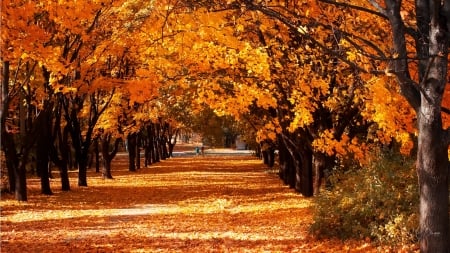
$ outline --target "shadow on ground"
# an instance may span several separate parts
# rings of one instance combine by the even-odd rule
[[[179,157],[166,160],[133,173],[127,170],[126,156],[119,156],[113,163],[113,180],[102,179],[100,175],[90,170],[88,180],[89,187],[76,187],[76,173],[71,174],[72,192],[58,192],[58,179],[52,180],[52,186],[55,192],[54,196],[44,196],[39,194],[39,179],[28,179],[30,195],[28,203],[17,203],[8,196],[2,196],[1,205],[1,246],[2,252],[260,252],[310,252],[341,251],[344,244],[333,241],[312,241],[307,232],[311,221],[310,202],[283,185],[275,175],[266,173],[265,168],[260,161],[248,156],[222,156]],[[361,252],[368,251],[367,246],[362,246]]]

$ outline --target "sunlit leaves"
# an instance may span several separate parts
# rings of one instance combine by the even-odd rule
[[[414,111],[409,107],[404,99],[393,86],[391,79],[383,78],[374,78],[366,84],[372,92],[367,95],[367,100],[365,104],[364,116],[377,124],[373,138],[383,143],[389,143],[393,138],[402,145],[401,151],[406,154],[410,152],[413,146],[412,142],[411,135],[417,133],[414,127],[415,117],[416,117]]]
[[[386,247],[376,248],[363,240],[342,241],[338,239],[319,239],[311,237],[308,230],[313,217],[311,200],[301,197],[282,185],[277,178],[265,172],[259,160],[238,156],[181,158],[171,159],[139,172],[127,172],[125,156],[119,156],[112,162],[115,180],[103,180],[99,174],[88,172],[91,179],[91,187],[75,187],[71,193],[56,192],[52,197],[38,195],[39,181],[34,178],[29,180],[30,194],[30,203],[20,203],[11,200],[8,195],[2,196],[1,205],[2,212],[1,221],[2,251],[11,252],[24,252],[31,248],[47,252],[59,252],[67,250],[69,242],[72,251],[115,251],[134,252],[177,251],[190,252],[215,251],[271,251],[275,252],[304,251],[349,251],[376,252]]]
[[[274,141],[276,141],[277,134],[280,134],[282,130],[277,119],[273,119],[275,120],[270,121],[263,126],[257,133],[257,141],[260,142],[267,140]]]
[[[319,137],[314,140],[312,144],[315,149],[326,154],[330,156],[336,156],[341,159],[352,157],[361,164],[364,164],[368,162],[368,158],[367,154],[369,150],[364,141],[360,141],[357,137],[351,138],[348,135],[344,134],[339,139],[335,138],[334,133],[329,130],[326,130],[320,133]]]
[[[99,92],[107,97],[113,90],[122,94],[121,110],[115,108],[116,115],[109,114],[112,120],[134,108],[132,122],[145,121],[146,113],[151,110],[149,118],[154,118],[158,111],[163,114],[170,108],[189,104],[189,112],[197,113],[205,106],[211,107],[218,115],[230,115],[240,119],[246,115],[258,111],[271,116],[258,123],[258,128],[276,119],[292,133],[301,128],[310,131],[333,150],[340,150],[341,134],[349,135],[352,127],[373,122],[369,138],[385,144],[393,139],[402,142],[405,153],[411,145],[405,133],[413,133],[414,117],[396,93],[393,85],[383,86],[362,71],[381,71],[387,66],[381,60],[394,57],[385,41],[388,35],[383,28],[386,24],[385,20],[368,12],[312,1],[261,1],[244,3],[240,1],[214,2],[120,0],[116,1],[50,1],[37,3],[8,0],[2,2],[2,19],[6,22],[2,34],[3,57],[37,62],[52,72],[50,83],[57,93],[84,95]],[[336,130],[350,110],[364,110],[364,119],[354,119],[341,131]],[[278,22],[274,17],[257,10],[268,9],[286,17],[286,22]],[[412,27],[411,6],[407,5],[402,13],[404,21]],[[348,2],[371,11],[377,11],[367,2]],[[272,134],[262,133],[259,138],[275,139]],[[402,109],[397,115],[388,110],[394,106]],[[351,62],[361,70],[356,71],[342,61]],[[320,118],[329,113],[329,123],[323,123]],[[274,115],[281,110],[284,115]],[[262,127],[261,132],[271,129]],[[329,136],[326,131],[337,134]]]

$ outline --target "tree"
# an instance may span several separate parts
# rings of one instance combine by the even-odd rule
[[[416,1],[415,11],[416,15],[417,29],[415,48],[419,65],[419,74],[416,80],[412,80],[411,69],[408,63],[408,54],[405,24],[401,17],[402,1],[385,0],[386,8],[381,10],[387,17],[391,26],[393,38],[392,43],[395,58],[392,63],[392,73],[396,76],[401,89],[401,94],[405,97],[416,112],[418,129],[417,171],[419,180],[420,196],[420,247],[422,252],[449,252],[449,198],[448,181],[449,167],[448,150],[450,143],[450,128],[444,130],[442,126],[442,103],[448,75],[448,50],[450,43],[449,29],[450,25],[450,1]]]
[[[110,148],[111,144],[110,142],[112,137],[110,134],[106,134],[102,136],[101,141],[101,151],[103,159],[103,167],[102,174],[103,178],[111,179],[113,178],[111,172],[111,164],[112,160],[116,155],[119,149],[119,145],[122,139],[118,138],[117,137],[112,145],[112,149],[110,152]]]
[[[1,38],[2,52],[1,56],[2,70],[2,112],[1,116],[2,146],[6,156],[10,186],[10,191],[15,191],[16,199],[22,201],[27,201],[26,184],[26,166],[28,158],[37,138],[38,127],[37,123],[45,122],[52,103],[48,103],[51,96],[47,96],[44,91],[43,79],[36,70],[39,61],[52,50],[43,46],[46,40],[47,31],[44,29],[39,15],[29,15],[38,11],[34,3],[16,3],[12,1],[2,1],[2,31]],[[13,120],[15,111],[18,111],[20,119],[17,125]],[[34,43],[23,43],[23,41],[31,41]],[[11,78],[11,69],[15,70]],[[35,109],[39,113],[32,113]],[[25,99],[27,104],[22,103]]]
[[[387,57],[389,49],[385,42],[376,34],[367,32],[362,25],[348,27],[336,26],[330,21],[334,20],[332,15],[319,18],[314,16],[313,9],[308,9],[308,13],[287,11],[288,2],[269,6],[264,3],[258,3],[251,1],[241,1],[249,10],[256,10],[279,21],[290,28],[300,36],[310,39],[316,47],[322,48],[325,53],[334,54],[348,64],[364,72],[379,73],[378,69],[365,65],[362,61],[358,61],[358,57],[375,59],[385,66],[389,63],[386,74],[396,76],[402,94],[416,113],[417,117],[418,139],[417,168],[420,190],[420,243],[422,252],[448,252],[448,230],[449,221],[448,212],[448,159],[449,135],[450,129],[443,129],[442,118],[442,112],[447,110],[442,108],[443,97],[447,82],[449,37],[448,33],[450,9],[449,1],[417,1],[414,5],[402,1],[386,0],[382,6],[375,1],[369,1],[373,6],[357,2],[342,3],[334,1],[322,0],[315,5],[316,9],[327,8],[343,9],[350,16],[356,13],[363,14],[364,19],[357,19],[364,24],[372,24],[378,32],[384,22],[390,25],[392,48],[392,57]],[[325,43],[299,27],[306,27],[311,20],[320,23],[326,30],[337,29],[342,30],[346,40],[350,42],[352,46],[346,49],[344,56],[328,50]],[[410,19],[407,15],[415,15],[415,20]],[[413,42],[413,46],[409,46],[409,42]],[[418,73],[414,73],[416,68]]]
[[[69,142],[68,143],[69,137],[68,125],[64,126],[61,121],[62,119],[62,110],[60,101],[57,101],[57,104],[54,109],[54,116],[53,123],[51,127],[51,138],[49,146],[50,147],[49,152],[51,161],[58,167],[60,171],[61,185],[61,190],[66,191],[70,191],[70,184],[68,172],[71,148]]]

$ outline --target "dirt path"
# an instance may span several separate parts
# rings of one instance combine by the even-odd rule
[[[284,186],[276,176],[265,172],[265,168],[260,161],[249,157],[235,156],[218,157],[213,156],[170,159],[133,173],[126,171],[126,157],[115,160],[113,164],[113,172],[114,180],[103,180],[98,174],[90,173],[88,180],[89,187],[83,188],[76,187],[75,172],[71,183],[73,188],[71,192],[59,192],[57,178],[52,181],[55,194],[51,197],[39,195],[39,182],[35,179],[29,179],[29,203],[18,203],[7,196],[2,196],[1,205],[1,252],[359,252],[376,251],[365,242],[341,242],[336,240],[316,241],[308,236],[308,229],[312,219],[310,210],[311,202]]]

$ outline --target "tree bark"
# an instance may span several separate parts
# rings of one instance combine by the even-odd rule
[[[423,80],[423,90],[421,93],[421,105],[417,112],[419,133],[418,138],[417,168],[419,181],[420,197],[420,247],[422,252],[449,252],[449,197],[448,182],[449,164],[447,151],[448,147],[442,126],[441,109],[441,103],[447,79],[447,60],[449,41],[448,34],[449,30],[441,27],[439,13],[435,13],[431,19],[430,34],[430,47],[429,52],[431,56],[427,67],[428,75],[426,72]],[[447,37],[444,41],[440,36]],[[445,30],[447,35],[443,34]],[[435,0],[435,4],[439,4]]]
[[[320,152],[314,152],[313,157],[313,189],[314,195],[318,195],[319,194],[323,176],[326,164],[326,155]]]
[[[291,188],[295,188],[295,171],[293,167],[292,159],[281,137],[278,137],[279,163],[279,175],[283,182]]]
[[[151,157],[150,144],[151,140],[150,135],[151,137],[150,130],[150,125],[146,125],[148,126],[145,126],[145,136],[143,139],[144,157],[144,166],[147,167],[152,164]]]
[[[262,156],[263,164],[267,165],[269,164],[268,151],[266,149],[262,149]]]
[[[19,167],[15,170],[15,196],[16,200],[21,201],[27,201],[27,192],[26,173],[25,164],[21,163]]]
[[[173,130],[173,128],[169,126],[169,129],[171,129],[171,131],[169,131],[167,145],[168,143],[168,155],[169,157],[173,157],[173,151],[175,146],[177,142],[178,133],[178,129]]]
[[[271,145],[268,150],[267,152],[268,154],[268,166],[269,168],[273,168],[273,167],[275,163],[275,148]]]
[[[61,129],[61,107],[59,103],[55,108],[54,115],[54,119],[51,137],[51,140],[49,152],[51,161],[60,169],[61,189],[63,191],[70,191],[70,185],[68,173],[68,167],[70,152],[70,147],[68,143],[68,134],[69,134],[67,125],[64,128],[64,130]]]
[[[394,50],[398,54],[398,58],[393,62],[394,72],[399,82],[402,94],[416,111],[418,131],[417,173],[419,181],[420,197],[420,252],[449,252],[449,219],[448,198],[449,194],[448,187],[449,164],[447,151],[449,144],[446,137],[446,133],[442,128],[441,108],[442,100],[448,76],[448,49],[450,41],[449,34],[450,7],[448,1],[436,1],[416,0],[416,16],[419,31],[416,40],[416,48],[418,56],[421,60],[419,66],[419,83],[417,84],[411,80],[408,67],[404,25],[400,15],[401,1],[385,0],[390,24],[392,29]]]
[[[137,133],[136,136],[136,147],[135,145],[136,151],[136,155],[135,159],[136,166],[136,170],[139,170],[141,166],[140,164],[141,158],[140,154],[141,152],[140,145],[141,147],[141,133]]]
[[[38,131],[37,142],[36,156],[37,162],[36,167],[37,165],[37,171],[39,171],[41,184],[41,193],[47,195],[53,195],[50,187],[49,174],[49,151],[50,143],[49,141],[51,137],[49,132],[50,126],[49,121],[50,123],[50,108],[45,108],[41,112],[42,116],[38,122],[36,122],[37,127]],[[48,107],[50,106],[47,101],[44,106]]]
[[[94,140],[93,147],[93,152],[95,156],[95,172],[98,173],[100,172],[100,155],[98,139],[97,138]]]
[[[127,143],[129,158],[129,171],[136,171],[136,149],[137,151],[136,144],[137,146],[136,139],[136,133],[131,133],[133,134],[129,134],[127,138]]]
[[[296,186],[297,191],[298,191],[303,194],[302,195],[306,197],[310,197],[313,196],[313,183],[312,162],[313,154],[312,150],[311,150],[307,148],[304,148],[300,150],[300,161],[301,165],[299,166],[296,164],[296,171],[300,167],[300,187]],[[298,159],[296,159],[295,162],[296,163],[298,163]]]
[[[1,86],[2,84],[1,97],[1,102],[2,108],[0,108],[0,112],[1,124],[0,128],[1,130],[1,146],[5,154],[6,159],[6,163],[8,174],[9,189],[10,193],[15,192],[15,171],[19,163],[16,151],[15,146],[14,140],[11,135],[6,128],[6,119],[8,115],[9,100],[8,96],[9,92],[9,83],[10,71],[9,67],[10,65],[9,61],[4,61],[3,64]]]
[[[422,105],[421,116],[418,122],[419,126],[418,148],[417,159],[417,169],[419,181],[420,197],[420,244],[421,252],[448,252],[448,243],[449,236],[448,231],[449,227],[448,196],[449,198],[448,185],[448,172],[449,168],[447,154],[447,146],[443,142],[442,129],[440,124],[440,120],[434,119],[432,117],[440,117],[440,114],[428,115],[431,108]]]
[[[162,135],[160,139],[160,143],[161,149],[160,147],[161,153],[161,158],[162,160],[166,160],[169,156],[168,153],[167,144],[166,146],[167,140],[166,136]]]
[[[312,165],[312,151],[309,147],[311,143],[306,139],[298,140],[294,138],[289,137],[288,134],[283,134],[283,141],[291,157],[294,168],[295,174],[295,190],[302,194],[303,196],[308,197],[313,196],[313,188]],[[299,136],[304,136],[307,134],[305,133]]]
[[[113,179],[111,171],[111,163],[113,159],[116,155],[118,151],[121,139],[119,138],[116,139],[113,145],[113,150],[112,148],[111,152],[109,151],[110,147],[111,135],[105,135],[101,140],[101,151],[102,153],[104,166],[103,167],[102,174],[103,178],[109,179]]]

